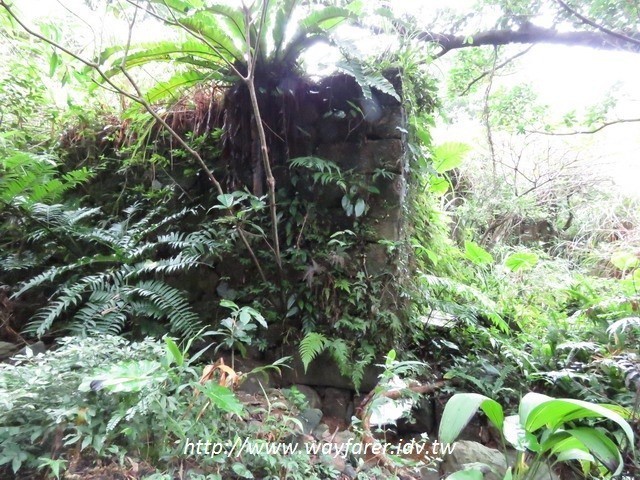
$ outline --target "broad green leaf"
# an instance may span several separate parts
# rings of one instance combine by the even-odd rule
[[[584,401],[572,399],[556,399],[539,394],[531,392],[522,399],[520,407],[520,420],[528,432],[534,432],[544,426],[554,429],[559,427],[563,424],[575,420],[587,418],[603,418],[615,422],[625,433],[630,445],[633,445],[634,434],[629,424],[619,414],[604,406]]]
[[[220,306],[236,311],[238,310],[238,305],[234,302],[230,300],[224,299],[223,298],[220,302]]]
[[[346,8],[353,13],[358,16],[364,13],[365,0],[352,0],[347,6]],[[380,10],[385,10],[390,13],[387,9],[381,8]],[[375,14],[379,14],[377,9]],[[391,15],[387,18],[393,18]],[[380,13],[381,16],[385,14]]]
[[[54,51],[51,55],[50,58],[50,65],[49,77],[53,77],[57,69],[61,63],[61,59],[58,53]]]
[[[623,407],[624,406],[613,404],[609,404],[601,403],[600,406],[605,408],[616,413],[626,420],[627,420],[633,416],[631,409]],[[638,321],[640,321],[640,318],[636,317]]]
[[[230,29],[224,26],[229,24],[227,19],[207,10],[196,12],[188,17],[180,19],[178,22],[189,30],[198,34],[203,38],[202,44],[207,46],[210,52],[215,52],[215,54],[221,58],[241,62],[243,61],[243,49],[237,47],[244,44],[244,30],[237,30],[236,36],[229,35]],[[184,51],[188,54],[192,52]]]
[[[357,201],[354,208],[354,216],[357,218],[361,216],[364,212],[366,207],[364,200],[360,198]]]
[[[580,427],[566,431],[571,435],[576,438],[589,449],[595,458],[611,471],[614,475],[618,475],[622,471],[623,465],[622,457],[616,445],[602,432],[592,427]]]
[[[549,452],[550,455],[556,455],[564,451],[569,450],[580,449],[587,453],[588,451],[584,444],[564,430],[560,430],[557,434],[552,435],[542,446],[545,448],[541,452]]]
[[[541,394],[534,392],[529,392],[522,398],[519,407],[519,411],[520,423],[525,426],[530,414],[534,409],[548,401],[553,400],[553,398],[546,395]]]
[[[497,402],[483,395],[472,393],[454,394],[446,404],[441,421],[438,435],[441,442],[449,444],[455,441],[459,434],[464,429],[476,412],[480,409],[485,413],[493,425],[500,430],[502,430],[504,420],[504,416],[502,408]]]
[[[390,369],[393,365],[396,359],[396,351],[392,348],[387,354],[385,362],[385,368]]]
[[[217,198],[221,205],[228,209],[230,209],[234,204],[234,196],[231,194],[222,194],[217,196]]]
[[[184,356],[176,343],[173,339],[169,337],[164,337],[168,353],[170,354],[177,366],[181,367],[184,363]]]
[[[147,64],[151,62],[163,62],[175,60],[179,63],[191,64],[193,59],[198,59],[205,62],[209,69],[219,68],[222,64],[226,69],[226,64],[222,63],[219,55],[205,44],[194,40],[188,40],[182,43],[167,41],[157,42],[143,45],[133,52],[128,52],[124,66],[129,69]],[[122,56],[116,55],[118,53],[124,54],[125,50],[121,51],[110,49],[102,54],[101,58],[109,54],[112,67],[104,73],[109,77],[121,73]]]
[[[552,434],[550,430],[545,431],[542,436],[540,448],[539,452],[543,453],[548,452],[553,455],[566,449],[575,448],[580,448],[580,444],[565,431],[561,429]],[[546,435],[547,433],[551,433],[550,435]]]
[[[243,464],[239,462],[237,462],[232,465],[232,469],[238,476],[242,478],[251,479],[255,478],[254,476],[248,468]]]
[[[163,380],[166,376],[164,372],[160,371],[161,367],[160,363],[156,361],[139,361],[137,362],[130,362],[114,365],[103,373],[95,377],[84,380],[79,387],[79,390],[84,392],[92,390],[96,391],[105,389],[111,392],[138,392],[147,386],[154,382]]]
[[[595,462],[594,458],[591,454],[580,449],[568,449],[557,455],[555,463],[572,461],[577,460],[582,461]]]
[[[484,480],[484,475],[480,469],[470,469],[468,470],[462,470],[454,473],[445,478],[447,480]]]
[[[640,265],[640,261],[636,255],[631,252],[627,251],[617,251],[612,254],[611,258],[611,262],[614,266],[620,270],[626,271],[639,266]]]
[[[245,17],[243,11],[239,8],[235,8],[228,5],[217,3],[219,4],[208,4],[206,10],[216,15],[218,19],[216,22],[221,29],[227,33],[227,36],[243,48],[246,46],[246,34]]]
[[[505,418],[503,429],[504,438],[517,450],[521,451],[525,451],[529,450],[535,452],[539,450],[540,446],[535,436],[531,433],[526,431],[522,424],[520,423],[518,415],[510,415]]]
[[[231,390],[225,386],[219,385],[213,382],[208,382],[204,385],[198,384],[198,387],[204,395],[205,394],[212,404],[224,411],[238,415],[242,414],[243,408],[243,404],[239,401]]]
[[[506,258],[504,263],[507,268],[513,272],[516,272],[522,270],[526,270],[534,267],[538,262],[539,258],[537,254],[529,252],[517,252],[510,255]]]
[[[429,182],[429,191],[438,197],[443,196],[449,190],[450,184],[449,180],[447,178],[438,176],[432,176]]]
[[[465,241],[465,255],[469,260],[478,265],[481,265],[493,262],[493,258],[491,254],[483,248],[474,242],[469,241]]]
[[[181,13],[186,13],[192,9],[201,8],[203,5],[202,1],[198,0],[151,0],[151,2],[168,7]]]
[[[353,16],[353,13],[349,10],[342,8],[330,6],[313,12],[299,22],[299,27],[305,30],[312,32],[323,30],[328,30],[333,28],[346,19]]]
[[[146,92],[145,96],[148,102],[153,104],[165,99],[174,99],[183,93],[185,89],[204,82],[207,79],[211,77],[207,74],[191,70],[185,72],[181,72],[175,75],[166,81],[155,84],[150,90]]]
[[[249,307],[245,307],[250,313],[253,319],[257,321],[263,328],[268,328],[268,325],[264,317],[259,312],[254,309]]]
[[[265,21],[263,31],[268,33],[261,36],[260,40],[260,49],[264,52],[268,52],[270,57],[274,59],[279,58],[279,54],[286,39],[286,34],[287,22],[292,11],[295,5],[295,0],[287,0],[282,2],[269,2],[266,7],[267,11],[264,17]],[[270,46],[268,40],[272,40]]]
[[[424,146],[431,144],[431,135],[428,129],[425,125],[421,124],[414,123],[414,131],[417,138],[421,141]]]
[[[463,162],[465,155],[472,149],[469,145],[457,142],[446,142],[434,148],[432,153],[434,166],[437,173],[443,173],[459,167]]]
[[[584,408],[578,405],[573,404],[571,399],[551,399],[532,410],[527,419],[525,425],[528,430],[533,432],[544,426],[551,429],[557,428],[569,421],[578,419],[603,417],[600,413],[595,412],[592,408]],[[591,407],[597,407],[597,405],[591,405]],[[625,421],[620,417],[623,422]]]

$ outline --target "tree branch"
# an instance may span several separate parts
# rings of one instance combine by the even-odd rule
[[[444,387],[445,381],[439,381],[429,384],[416,385],[398,389],[383,390],[378,386],[367,395],[356,409],[356,416],[362,420],[362,441],[364,445],[372,446],[381,443],[374,436],[371,430],[371,423],[372,405],[374,399],[384,397],[393,400],[400,399],[406,397],[408,393],[429,394],[434,392]],[[379,448],[380,453],[373,456],[380,466],[389,468],[392,472],[399,473],[403,473],[402,478],[414,479],[406,469],[406,466],[392,457],[387,456],[384,448]]]
[[[556,0],[557,3],[566,11],[571,15],[577,17],[581,21],[586,24],[606,34],[614,37],[626,42],[640,46],[640,39],[637,39],[618,32],[613,31],[591,20],[572,8],[562,0]]]
[[[496,178],[496,157],[495,146],[493,141],[493,137],[490,118],[490,107],[489,102],[497,65],[498,47],[494,46],[492,69],[488,72],[489,80],[484,96],[483,118],[485,125],[488,143],[492,164],[492,171],[494,179]]]
[[[460,96],[465,96],[475,84],[484,78],[488,75],[492,75],[498,70],[502,69],[514,60],[526,54],[532,49],[534,45],[530,45],[530,46],[508,58],[490,70],[485,71],[469,83],[463,92],[461,92]]]
[[[483,46],[489,45],[496,46],[511,44],[532,44],[543,43],[582,46],[606,50],[614,50],[629,51],[635,53],[640,53],[640,38],[615,36],[605,32],[583,31],[560,32],[552,28],[545,28],[529,24],[523,26],[518,30],[491,30],[480,32],[472,36],[426,32],[417,33],[416,39],[423,41],[438,44],[442,49],[435,57],[440,57],[452,50],[464,48]]]
[[[591,130],[586,130],[567,132],[555,132],[539,131],[535,130],[527,132],[531,133],[552,136],[569,136],[574,135],[593,134],[598,132],[609,126],[626,123],[633,123],[640,122],[640,118],[633,118],[631,119],[621,119],[605,122],[598,127]]]

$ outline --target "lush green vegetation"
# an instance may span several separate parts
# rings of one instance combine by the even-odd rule
[[[597,98],[581,112],[559,112],[539,101],[532,85],[500,83],[499,76],[527,57],[519,43],[553,42],[639,52],[637,3],[481,1],[469,16],[442,8],[428,20],[371,2],[254,1],[250,6],[194,0],[78,2],[78,12],[59,23],[29,20],[20,1],[0,3],[0,347],[11,350],[42,340],[49,350],[36,356],[29,349],[0,366],[0,477],[5,478],[92,478],[95,468],[136,478],[338,478],[343,472],[307,453],[187,456],[180,449],[189,439],[202,438],[230,447],[248,437],[261,444],[298,441],[304,431],[305,399],[294,390],[262,390],[259,401],[236,390],[241,383],[299,362],[304,372],[316,362],[330,362],[359,391],[371,366],[378,365],[379,382],[362,403],[351,430],[365,443],[381,442],[369,421],[376,405],[425,392],[446,402],[439,439],[453,442],[479,408],[495,428],[493,441],[519,451],[505,478],[533,478],[541,463],[565,464],[561,473],[585,478],[636,477],[640,471],[637,440],[640,406],[640,198],[621,194],[582,158],[585,148],[562,141],[571,132],[597,132],[635,119],[614,117],[620,97]],[[364,132],[383,104],[402,106],[407,117],[398,134],[406,148],[406,168],[365,170],[317,156],[309,147],[322,132],[296,121],[307,113],[347,127],[343,135],[358,144],[379,139]],[[390,185],[403,192],[402,235],[382,239],[375,230],[375,212]],[[355,476],[364,479],[417,474],[424,465],[381,454],[373,467],[360,458]],[[308,55],[319,42],[341,56],[333,65],[334,80],[311,78]],[[435,129],[473,120],[480,144],[434,140]],[[101,44],[92,25],[95,17],[125,33]],[[349,28],[377,36],[383,48],[366,48],[349,38]],[[329,107],[312,103],[327,92],[349,92]],[[239,356],[261,360],[262,366],[240,374]],[[565,30],[535,26],[540,18],[565,25]],[[144,28],[162,31],[153,39],[136,36]],[[449,478],[483,478],[467,469]],[[381,258],[385,268],[372,269],[371,257]]]

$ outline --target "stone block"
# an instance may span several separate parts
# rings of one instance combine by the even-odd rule
[[[446,456],[442,465],[445,476],[465,469],[465,466],[478,463],[489,466],[483,470],[485,480],[501,480],[507,469],[507,462],[504,454],[498,450],[487,447],[479,443],[471,441],[459,441],[454,444],[454,451]],[[541,465],[541,467],[536,473],[531,480],[556,480],[559,478],[545,465]],[[513,461],[511,455],[509,455],[512,465]],[[495,474],[493,470],[497,471],[499,475]]]
[[[385,139],[404,139],[407,126],[406,121],[405,112],[401,106],[395,106],[382,109],[380,114],[376,117],[364,116],[367,123],[367,128],[366,135],[369,140]]]
[[[289,355],[293,357],[291,364],[291,368],[282,369],[282,374],[281,385],[302,384],[314,387],[330,387],[348,390],[356,390],[351,379],[342,375],[335,361],[327,352],[323,352],[317,358],[313,360],[306,371],[303,366],[297,349],[293,349],[281,353],[284,355]],[[380,368],[375,365],[371,365],[365,369],[364,376],[360,386],[360,391],[367,392],[374,388],[378,382],[378,376],[381,372]]]
[[[389,257],[385,246],[378,244],[370,244],[365,247],[365,252],[366,258],[365,262],[368,274],[376,276],[391,271],[392,270],[389,262]]]
[[[403,173],[405,165],[404,148],[403,141],[396,139],[386,139],[382,140],[367,141],[363,143],[323,143],[316,148],[315,155],[321,158],[336,162],[344,170],[353,170],[359,173],[373,174],[376,169],[382,168],[398,174]]]
[[[402,218],[402,210],[398,208],[392,209],[384,209],[380,210],[377,208],[372,208],[369,217],[369,226],[374,236],[373,241],[383,240],[398,241],[401,239]]]
[[[323,390],[322,395],[323,400],[322,403],[322,409],[324,416],[339,419],[349,423],[351,419],[349,414],[353,412],[353,404],[352,400],[353,394],[351,390],[328,387]]]
[[[304,435],[310,435],[318,426],[323,415],[323,413],[320,409],[314,408],[309,408],[302,412],[298,415],[298,419],[302,425]]]
[[[380,191],[374,198],[378,199],[388,207],[399,207],[403,204],[407,194],[407,183],[404,175],[400,174],[392,174],[392,176],[379,176],[376,180],[374,185]]]
[[[306,385],[297,384],[293,386],[304,396],[308,404],[308,407],[312,409],[321,409],[322,403],[320,396],[317,391],[310,387]]]

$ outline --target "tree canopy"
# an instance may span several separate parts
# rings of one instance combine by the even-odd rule
[[[417,29],[417,38],[422,41],[437,44],[440,49],[436,56],[441,56],[452,50],[489,45],[498,46],[516,43],[525,44],[547,43],[582,46],[608,50],[621,50],[635,52],[640,52],[640,7],[637,2],[594,1],[586,2],[565,2],[561,0],[526,2],[513,1],[503,2],[479,2],[476,10],[451,19],[453,28],[442,31],[435,29]],[[477,18],[496,18],[492,25],[477,26]]]

